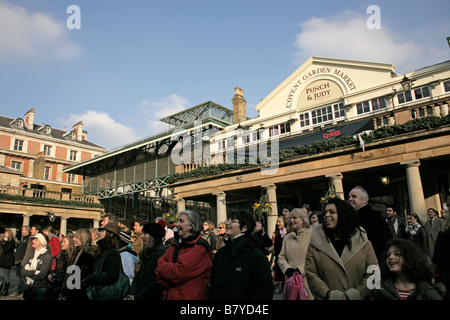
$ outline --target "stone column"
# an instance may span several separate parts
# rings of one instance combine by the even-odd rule
[[[69,219],[65,217],[61,217],[60,228],[60,234],[67,235],[67,219]]]
[[[271,184],[267,185],[263,185],[262,187],[265,188],[269,203],[270,203],[272,210],[272,212],[268,215],[267,224],[267,233],[271,236],[273,231],[275,230],[277,217],[278,217],[278,210],[277,201],[276,188],[275,184]]]
[[[23,221],[22,226],[26,226],[25,225],[29,226],[30,224],[30,216],[31,218],[32,214],[23,214]]]
[[[93,219],[93,228],[95,229],[99,228],[101,219]]]
[[[216,203],[217,209],[217,222],[222,222],[226,220],[227,219],[226,202],[226,196],[225,192],[218,192],[212,194],[216,196],[217,205]]]
[[[411,211],[415,212],[420,218],[423,222],[427,221],[427,217],[425,200],[422,185],[419,168],[420,164],[420,160],[412,160],[399,163],[406,168],[406,175],[407,181],[408,191],[410,206]]]
[[[342,180],[343,178],[342,174],[339,171],[338,173],[334,173],[326,175],[326,177],[330,179],[331,182],[334,187],[336,195],[340,197],[343,200],[345,200],[345,198]]]
[[[177,208],[177,213],[182,212],[180,211],[185,211],[186,209],[186,203],[185,199],[181,198],[176,198]]]

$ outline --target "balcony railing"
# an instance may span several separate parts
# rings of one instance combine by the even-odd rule
[[[22,196],[34,198],[49,199],[60,201],[71,201],[83,203],[100,203],[96,196],[90,195],[76,194],[64,192],[51,191],[39,189],[18,187],[2,185],[0,185],[0,193],[3,194]]]

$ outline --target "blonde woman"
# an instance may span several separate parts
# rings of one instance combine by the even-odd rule
[[[5,230],[4,240],[1,246],[2,250],[0,257],[0,295],[4,295],[4,296],[8,295],[8,292],[10,284],[10,276],[11,268],[14,264],[15,257],[14,259],[15,240],[13,232],[10,230]]]
[[[73,256],[74,258],[73,265],[79,266],[81,275],[81,280],[85,279],[87,275],[91,274],[93,269],[94,256],[95,256],[97,251],[97,247],[92,245],[92,235],[89,229],[80,229],[75,232],[73,240],[74,251]],[[86,286],[84,285],[84,281],[81,281],[82,284],[81,289],[67,289],[67,282],[63,280],[63,286],[60,298],[70,300],[88,300],[86,293]]]
[[[278,256],[278,265],[287,278],[293,275],[295,271],[299,271],[303,276],[304,284],[310,300],[314,299],[309,289],[305,275],[305,261],[308,247],[310,242],[312,231],[309,227],[310,227],[309,217],[307,209],[303,207],[304,208],[294,208],[290,214],[290,218],[291,232],[284,237],[280,254]]]

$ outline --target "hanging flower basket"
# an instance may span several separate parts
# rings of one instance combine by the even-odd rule
[[[169,211],[169,212],[162,215],[162,217],[165,221],[168,226],[174,224],[177,220],[177,213],[174,211]]]
[[[256,201],[252,207],[253,211],[253,213],[255,216],[257,221],[261,221],[263,220],[265,215],[267,216],[268,215],[272,212],[272,208],[269,202],[261,203],[257,203]]]

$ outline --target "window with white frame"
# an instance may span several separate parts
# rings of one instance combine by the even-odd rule
[[[424,86],[414,89],[413,88],[414,95],[414,99],[417,100],[425,98],[431,96],[430,91],[428,86]],[[400,104],[412,101],[413,100],[413,96],[411,91],[404,91],[406,92],[401,92],[397,94],[398,103]]]
[[[19,139],[15,139],[14,144],[14,150],[17,151],[23,151],[23,145],[24,141]]]
[[[414,95],[416,100],[428,97],[430,97],[430,91],[428,86],[423,86],[425,87],[419,87],[421,88],[414,89]]]
[[[51,167],[49,167],[45,166],[44,169],[44,179],[49,180],[51,179]]]
[[[397,95],[398,103],[400,104],[412,101],[412,98],[411,91],[404,91],[406,92],[402,92],[398,94]]]
[[[334,104],[333,106],[334,110],[334,118],[336,119],[341,117],[345,117],[345,110],[343,102],[338,104]]]
[[[68,182],[71,183],[76,183],[76,175],[72,173],[69,173],[67,177],[68,178]]]
[[[289,122],[286,122],[269,128],[269,137],[286,134],[291,132],[291,130]]]
[[[310,116],[309,112],[304,113],[299,115],[300,122],[300,126],[302,127],[306,127],[310,125]]]
[[[45,156],[51,156],[52,148],[52,147],[48,145],[44,145],[43,148],[43,149]]]
[[[11,163],[11,167],[20,171],[21,171],[21,169],[22,163],[18,161],[12,161]]]
[[[221,140],[217,142],[217,151],[222,151],[222,150],[234,148],[234,137],[231,137],[224,140]]]
[[[242,138],[243,143],[246,144],[259,141],[260,137],[259,131],[250,131],[252,132],[245,133],[243,137]]]
[[[329,120],[333,120],[333,118],[332,105],[328,106],[314,110],[311,112],[312,120],[313,125],[329,121]]]
[[[450,80],[446,80],[448,81],[444,81],[444,91],[446,92],[450,92]]]
[[[362,114],[383,109],[386,109],[386,104],[385,99],[384,97],[381,97],[377,98],[359,103],[356,104],[357,115]]]
[[[378,111],[376,110],[386,109],[386,104],[385,99],[384,97],[380,97],[371,100],[372,111]]]
[[[369,101],[363,101],[365,102],[358,103],[356,104],[357,114],[361,114],[370,112],[370,108]]]
[[[69,160],[76,161],[77,161],[77,151],[71,150],[70,149]]]
[[[299,115],[300,127],[307,127],[311,125],[314,125],[339,119],[345,117],[345,112],[344,103],[342,102],[323,107],[307,112],[303,113]]]

